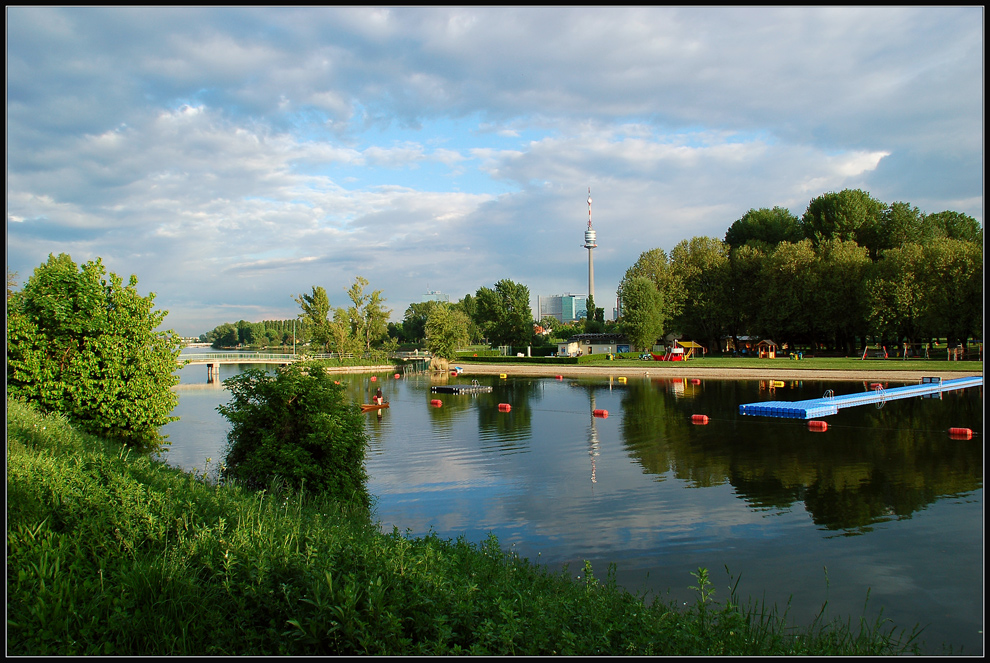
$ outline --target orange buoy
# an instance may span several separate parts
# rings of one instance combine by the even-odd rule
[[[562,380],[562,375],[556,375],[555,378],[559,380]]]
[[[395,373],[394,375],[395,379],[400,379],[400,377],[401,377],[399,373]]]
[[[809,430],[820,432],[824,432],[827,431],[827,422],[819,420],[812,420],[808,422],[808,426]]]
[[[949,433],[951,438],[958,439],[971,439],[973,435],[973,431],[968,428],[958,428],[954,427],[949,429]]]
[[[608,411],[604,409],[595,409],[592,413],[594,417],[604,418],[608,418]]]
[[[441,407],[443,403],[440,399],[432,399],[430,402],[431,405],[435,407]]]
[[[370,381],[374,382],[378,379],[377,378],[376,376],[372,376],[370,379]]]
[[[707,425],[709,422],[709,418],[707,415],[695,414],[691,416],[692,423],[697,424]]]
[[[498,410],[502,412],[510,412],[511,410],[511,405],[507,403],[500,403],[498,406]]]

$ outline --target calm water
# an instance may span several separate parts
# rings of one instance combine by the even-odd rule
[[[375,387],[382,386],[391,409],[367,416],[369,485],[383,529],[481,540],[494,531],[504,547],[555,568],[567,564],[576,574],[588,559],[602,578],[613,562],[622,586],[681,602],[691,601],[692,570],[707,566],[723,600],[737,577],[741,595],[784,607],[791,598],[790,616],[795,623],[808,623],[827,600],[829,615],[857,619],[865,613],[871,619],[880,611],[900,627],[926,626],[922,637],[937,654],[943,641],[968,654],[983,654],[982,389],[849,409],[827,418],[828,432],[810,432],[805,422],[739,416],[738,404],[770,399],[795,400],[867,389],[863,383],[789,382],[772,390],[761,381],[678,381],[629,377],[627,384],[606,378],[574,380],[480,377],[495,392],[473,396],[430,393],[430,377],[342,376],[353,402],[368,402]],[[179,390],[178,421],[163,429],[173,443],[165,455],[171,464],[188,469],[221,459],[227,424],[214,408],[229,399],[225,390],[203,386]],[[948,427],[972,427],[978,438],[968,441],[949,440]],[[206,383],[206,367],[184,368],[183,383]],[[690,414],[708,414],[709,425],[691,425]],[[608,410],[608,418],[591,417],[593,409]],[[222,379],[240,370],[223,366]],[[498,403],[510,403],[511,412],[499,412]]]

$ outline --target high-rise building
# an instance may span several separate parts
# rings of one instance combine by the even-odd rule
[[[563,323],[586,318],[587,314],[587,295],[563,294],[565,295],[538,296],[538,306],[539,320],[550,315]]]

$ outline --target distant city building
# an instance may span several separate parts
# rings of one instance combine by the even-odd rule
[[[538,296],[538,310],[540,319],[551,316],[563,323],[587,318],[587,295],[563,294],[565,295]]]

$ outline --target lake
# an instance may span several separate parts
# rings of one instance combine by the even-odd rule
[[[971,655],[983,654],[982,387],[943,394],[941,398],[914,398],[846,409],[826,418],[829,430],[815,433],[805,422],[738,415],[739,404],[775,399],[797,400],[870,389],[864,382],[679,380],[640,377],[579,379],[477,377],[493,393],[472,395],[430,393],[431,384],[470,384],[467,377],[377,374],[340,376],[353,403],[366,402],[379,385],[392,406],[380,414],[367,413],[369,490],[376,498],[376,515],[383,529],[480,541],[493,531],[505,549],[549,566],[579,572],[587,559],[602,579],[612,563],[621,586],[680,603],[693,602],[691,572],[706,566],[721,600],[738,578],[739,595],[786,608],[792,623],[808,624],[827,601],[827,615],[855,621],[865,614],[871,621],[880,612],[900,628],[925,627],[922,637],[931,653],[941,653],[942,642]],[[207,386],[205,366],[183,368],[176,421],[163,429],[172,443],[164,457],[176,467],[203,469],[207,457],[220,462],[227,426],[215,407],[230,398],[224,389]],[[977,432],[975,440],[950,440],[949,427],[967,427]],[[691,414],[707,414],[708,425],[692,424]],[[237,373],[239,366],[223,366],[221,379]],[[608,417],[592,417],[593,410],[607,410]]]

